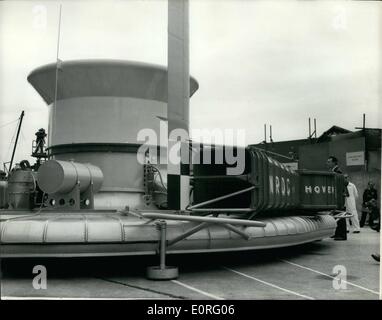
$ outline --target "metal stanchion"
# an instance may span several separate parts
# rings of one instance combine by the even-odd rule
[[[157,222],[157,227],[160,232],[159,246],[160,266],[152,266],[147,268],[146,275],[148,279],[155,280],[168,280],[175,279],[179,276],[178,267],[170,266],[166,266],[165,260],[166,258],[166,229],[167,225],[165,221],[161,220]]]

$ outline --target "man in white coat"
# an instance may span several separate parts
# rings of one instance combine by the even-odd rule
[[[360,233],[360,225],[357,211],[356,206],[356,200],[358,197],[358,193],[357,189],[355,185],[349,181],[349,178],[347,174],[344,175],[345,180],[345,184],[347,188],[347,194],[346,192],[345,202],[346,212],[347,212],[353,215],[350,219],[353,227],[354,229],[353,233]],[[348,222],[348,230],[349,228],[349,220],[347,220]]]

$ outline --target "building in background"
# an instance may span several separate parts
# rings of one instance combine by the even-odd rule
[[[360,214],[362,207],[362,193],[367,188],[367,184],[370,180],[374,182],[378,191],[378,204],[380,209],[381,177],[381,135],[382,129],[365,128],[355,131],[351,131],[334,125],[317,138],[311,138],[267,143],[263,142],[258,144],[252,145],[266,150],[276,159],[294,169],[321,170],[327,170],[326,165],[326,161],[329,156],[335,156],[339,161],[339,165],[342,171],[348,174],[350,179],[357,187],[360,196],[357,202],[357,209]]]

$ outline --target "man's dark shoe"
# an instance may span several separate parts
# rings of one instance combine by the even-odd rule
[[[353,233],[360,233],[360,231],[353,231]]]
[[[380,229],[378,225],[377,224],[375,225],[370,226],[371,229],[375,231],[379,232],[379,228]]]
[[[347,238],[339,237],[335,237],[334,240],[338,241],[342,241],[347,240]]]
[[[379,262],[380,262],[380,255],[378,254],[371,254],[371,255],[373,258],[375,260]]]

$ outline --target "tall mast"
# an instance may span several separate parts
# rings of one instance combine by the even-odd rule
[[[19,136],[23,119],[24,115],[24,111],[22,111],[21,115],[20,115],[18,128],[15,142],[14,146],[10,163],[9,169],[8,171],[10,172],[12,168],[13,163],[16,150]]]
[[[167,107],[168,129],[169,138],[168,143],[167,169],[168,197],[168,208],[175,210],[184,210],[189,203],[189,164],[182,165],[183,156],[177,159],[176,163],[172,163],[174,159],[170,155],[172,148],[180,143],[173,137],[169,134],[174,130],[186,132],[188,140],[189,122],[189,104],[190,88],[189,65],[189,0],[168,0],[168,102]],[[188,141],[183,141],[181,145],[181,153],[186,147],[188,150]]]
[[[189,0],[168,0],[168,111],[168,128],[169,132],[175,129],[185,129],[188,133],[189,125],[189,103],[190,89],[189,66]]]

